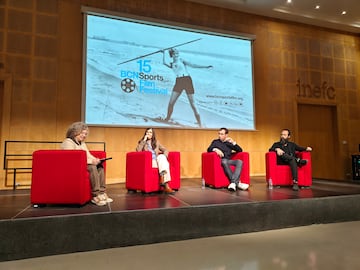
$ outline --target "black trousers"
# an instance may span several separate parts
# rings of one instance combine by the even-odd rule
[[[289,165],[291,170],[294,183],[297,183],[298,181],[298,166],[296,161],[296,157],[285,153],[279,157],[285,163]]]

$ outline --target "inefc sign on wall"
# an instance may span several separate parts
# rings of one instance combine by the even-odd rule
[[[336,92],[334,88],[334,87],[328,85],[328,84],[325,80],[320,86],[308,84],[301,82],[299,78],[296,84],[298,91],[297,97],[309,98],[326,99],[330,100],[334,100],[336,96]]]

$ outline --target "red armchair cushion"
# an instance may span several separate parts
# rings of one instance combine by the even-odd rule
[[[205,181],[205,184],[217,188],[227,187],[229,185],[229,181],[225,173],[221,164],[221,160],[219,156],[214,152],[203,152],[202,155],[202,177]],[[232,155],[231,159],[239,159],[243,161],[242,172],[241,170],[240,181],[243,183],[250,184],[249,152],[239,152]]]
[[[33,153],[32,168],[31,199],[31,204],[85,204],[91,200],[91,188],[89,178],[89,174],[87,170],[87,165],[86,152],[82,150],[38,150]],[[106,157],[106,153],[103,151],[91,151],[92,154],[101,158]]]
[[[146,193],[152,192],[159,191],[159,173],[157,168],[152,168],[152,156],[150,151],[142,151],[140,152],[131,152],[127,153],[126,158],[126,189],[135,191],[139,190]],[[180,152],[171,151],[173,152],[169,152],[168,159],[170,166],[171,181],[169,185],[173,189],[178,190],[180,187]]]
[[[265,154],[266,168],[266,181],[268,181],[271,177],[273,185],[284,186],[291,185],[293,184],[293,180],[290,168],[291,167],[287,165],[277,164],[277,156],[275,152],[272,151]],[[298,186],[312,186],[312,171],[311,152],[297,152],[296,156],[301,158],[307,160],[307,164],[301,167],[298,167]]]

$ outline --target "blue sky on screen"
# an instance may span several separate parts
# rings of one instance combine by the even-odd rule
[[[193,52],[204,52],[204,46],[206,46],[206,52],[210,54],[214,53],[225,56],[236,57],[247,57],[251,56],[251,44],[248,40],[232,37],[221,36],[213,34],[205,34],[198,32],[179,30],[179,29],[126,21],[109,18],[94,16],[90,16],[88,23],[92,26],[88,28],[88,36],[105,37],[112,40],[122,42],[125,38],[127,42],[134,42],[140,44],[148,44],[159,48],[170,47],[185,42],[196,39],[201,38],[202,40],[193,44],[191,48]],[[224,48],[224,44],[226,44],[226,49]]]

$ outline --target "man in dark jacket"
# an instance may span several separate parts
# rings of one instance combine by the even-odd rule
[[[206,151],[211,152],[215,152],[221,159],[221,164],[224,170],[224,171],[230,182],[229,187],[228,185],[228,190],[232,191],[236,191],[236,187],[243,190],[247,190],[249,186],[248,184],[239,182],[240,176],[242,168],[242,161],[238,159],[234,160],[231,160],[232,153],[237,152],[242,152],[242,148],[231,138],[227,136],[229,132],[227,128],[220,128],[218,132],[219,138],[212,141],[212,142]],[[231,170],[230,165],[236,166],[234,172]]]
[[[301,147],[294,143],[289,141],[291,133],[289,129],[283,129],[281,132],[280,141],[273,144],[269,151],[275,151],[277,155],[278,163],[281,164],[285,164],[289,165],[292,173],[293,181],[293,190],[299,190],[298,183],[298,166],[302,166],[306,164],[308,160],[303,160],[295,156],[296,151],[302,152],[303,151],[312,151],[312,147]]]

